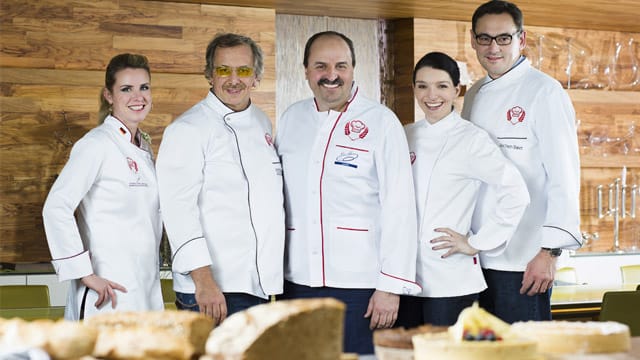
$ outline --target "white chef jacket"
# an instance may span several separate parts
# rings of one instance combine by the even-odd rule
[[[423,288],[420,297],[451,297],[478,293],[487,287],[477,257],[458,253],[445,258],[440,257],[448,250],[432,250],[431,240],[444,234],[433,230],[437,228],[449,228],[464,235],[470,232],[472,217],[480,187],[483,183],[496,186],[497,205],[469,240],[471,246],[493,257],[502,253],[515,230],[529,202],[528,192],[524,181],[516,168],[503,154],[486,132],[463,119],[454,111],[433,125],[424,119],[405,126],[412,162],[417,208],[419,241],[417,279]]]
[[[276,144],[283,164],[287,220],[287,248],[284,277],[291,282],[312,287],[371,288],[398,294],[418,293],[419,287],[415,281],[417,237],[414,193],[406,140],[402,126],[393,112],[384,106],[363,97],[355,87],[344,112],[319,111],[313,98],[294,103],[282,116],[277,127]]]
[[[210,91],[208,96],[179,117],[165,130],[157,161],[157,166],[162,214],[172,251],[173,286],[177,292],[195,293],[195,285],[189,273],[193,270],[205,266],[210,266],[215,280],[223,292],[242,292],[263,298],[282,292],[283,280],[284,234],[284,213],[282,187],[282,168],[273,144],[271,123],[266,115],[253,104],[245,110],[236,113],[223,103]]]
[[[471,121],[488,132],[504,153],[517,167],[526,181],[531,198],[531,202],[518,228],[503,254],[493,257],[480,255],[483,268],[507,271],[524,271],[528,262],[539,252],[541,247],[575,249],[581,247],[579,203],[580,179],[580,167],[575,122],[575,112],[568,94],[563,90],[559,82],[532,67],[528,59],[524,59],[519,64],[494,81],[488,76],[478,82],[466,93],[462,117]],[[495,193],[492,187],[484,188],[478,204],[478,211],[474,224],[481,223],[495,205]]]
[[[86,288],[79,279],[92,273],[125,286],[127,293],[117,291],[117,311],[162,310],[163,304],[159,276],[159,248],[162,230],[153,157],[148,143],[142,140],[140,148],[131,143],[131,134],[125,125],[112,116],[108,116],[102,125],[90,131],[73,145],[69,159],[51,189],[44,205],[43,212],[44,227],[52,258],[52,263],[60,281],[71,280],[65,315],[68,320],[79,320],[82,300]],[[90,289],[85,300],[84,319],[99,313],[113,311],[111,301],[106,302],[99,310],[94,305],[99,295]]]

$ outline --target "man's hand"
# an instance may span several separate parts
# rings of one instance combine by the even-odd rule
[[[468,237],[454,231],[448,228],[436,228],[434,231],[443,233],[444,235],[438,237],[431,240],[430,243],[438,245],[432,247],[433,250],[449,249],[446,253],[440,257],[445,258],[456,253],[459,253],[471,256],[478,254],[478,250],[469,245]]]
[[[94,304],[96,308],[99,308],[103,303],[111,298],[112,308],[115,309],[117,305],[117,296],[115,290],[119,290],[125,293],[127,292],[125,287],[117,283],[104,278],[98,276],[94,274],[86,276],[81,279],[82,284],[98,293],[98,298],[95,304]]]
[[[530,296],[533,296],[537,294],[544,293],[553,286],[557,258],[552,256],[546,251],[541,249],[539,253],[528,263],[523,278],[522,286],[520,290],[520,294],[526,294]]]
[[[369,302],[366,314],[363,316],[366,318],[371,317],[370,325],[370,329],[381,328],[389,328],[393,326],[397,318],[399,305],[399,295],[379,290],[376,290],[371,297]]]
[[[227,316],[227,308],[225,298],[214,279],[209,266],[205,266],[194,270],[191,272],[191,276],[194,281],[196,288],[195,298],[200,310],[200,312],[214,319],[216,323],[216,325],[221,323]]]

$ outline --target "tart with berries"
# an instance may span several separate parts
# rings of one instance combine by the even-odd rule
[[[475,304],[471,307],[464,309],[460,314],[456,323],[448,329],[447,333],[431,334],[422,334],[413,336],[412,340],[414,345],[414,359],[419,360],[477,360],[514,359],[527,360],[540,359],[535,341],[522,338],[511,332],[510,325],[497,318]]]

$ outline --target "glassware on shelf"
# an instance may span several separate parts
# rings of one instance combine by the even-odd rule
[[[604,156],[604,148],[607,142],[608,136],[607,127],[603,126],[599,126],[594,128],[588,136],[588,142],[590,146],[590,151],[591,155],[596,156]]]
[[[615,90],[631,90],[640,84],[640,75],[638,72],[638,61],[635,48],[636,44],[633,38],[629,36],[629,39],[615,42],[613,49],[614,49],[611,59],[610,82],[610,87]]]
[[[568,67],[563,58],[566,58],[568,54],[568,45],[567,41],[568,37],[566,35],[550,32],[539,38],[541,52],[540,61],[540,70],[559,81],[560,81],[565,88],[568,82]]]
[[[593,67],[594,60],[593,57],[593,52],[590,46],[584,42],[576,38],[570,38],[567,40],[569,48],[569,54],[570,64],[568,64],[569,77],[570,81],[569,88],[587,89],[594,88],[590,81],[590,74]]]
[[[594,52],[593,57],[592,66],[589,77],[589,83],[593,89],[610,89],[610,76],[611,68],[610,64],[612,51],[612,39],[606,39],[602,41],[597,56]]]

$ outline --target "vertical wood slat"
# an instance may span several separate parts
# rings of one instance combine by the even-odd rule
[[[2,24],[2,41],[0,48],[0,208],[0,262],[24,262],[47,261],[50,257],[43,232],[41,214],[42,205],[52,183],[67,159],[72,144],[97,124],[98,99],[104,79],[104,69],[112,56],[122,52],[142,53],[150,59],[154,109],[140,127],[151,134],[156,154],[164,128],[177,116],[203,98],[208,90],[208,83],[202,74],[206,45],[217,32],[236,32],[251,36],[260,44],[265,54],[265,76],[252,98],[273,120],[275,115],[275,10],[223,6],[130,0],[77,1],[51,0],[4,0],[0,9]]]

